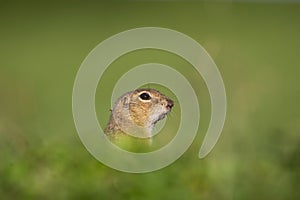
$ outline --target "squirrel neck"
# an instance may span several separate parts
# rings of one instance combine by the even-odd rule
[[[119,114],[121,113],[116,113],[112,111],[109,122],[104,132],[108,135],[122,134],[126,134],[140,138],[148,138],[152,136],[152,131],[154,127],[154,124],[144,124],[140,125],[135,123],[134,120],[130,119],[130,117],[122,115]]]

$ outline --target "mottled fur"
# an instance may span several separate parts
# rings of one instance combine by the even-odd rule
[[[171,109],[173,105],[173,101],[164,95],[157,91],[152,89],[139,89],[126,93],[119,98],[116,102],[112,110],[109,122],[105,130],[105,134],[112,136],[118,134],[128,134],[139,137],[143,138],[147,138],[151,137],[152,130],[156,122],[164,118]],[[144,100],[139,96],[143,93],[147,93],[151,96],[151,100]]]

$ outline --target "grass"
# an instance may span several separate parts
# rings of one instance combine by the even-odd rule
[[[0,195],[2,199],[174,199],[299,199],[300,195],[298,188],[300,184],[299,136],[300,126],[299,103],[300,98],[299,83],[300,12],[300,4],[205,3],[191,2],[129,2],[125,3],[111,2],[69,2],[47,2],[49,3],[7,2],[2,4],[0,10],[0,53]],[[209,97],[201,77],[196,76],[185,61],[171,54],[164,52],[146,50],[128,54],[113,63],[107,74],[99,84],[96,96],[96,106],[100,124],[105,125],[109,116],[110,94],[115,82],[122,73],[131,67],[142,63],[153,62],[168,64],[183,73],[192,83],[200,101],[201,119],[198,135],[192,145],[184,155],[173,164],[161,170],[145,174],[128,174],[116,171],[102,164],[93,158],[81,143],[74,126],[71,107],[72,89],[76,73],[85,56],[100,42],[112,35],[128,29],[142,26],[156,26],[174,29],[192,37],[204,46],[218,66],[224,80],[228,101],[228,110],[226,122],[221,138],[209,156],[202,160],[197,159],[197,154],[206,130],[210,116],[210,106]],[[176,113],[170,117],[174,120],[178,120]]]

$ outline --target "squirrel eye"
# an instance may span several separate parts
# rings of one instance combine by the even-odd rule
[[[141,93],[139,97],[143,100],[150,100],[151,98],[149,94],[147,93],[142,93],[142,95]]]

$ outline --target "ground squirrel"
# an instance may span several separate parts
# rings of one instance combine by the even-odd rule
[[[109,121],[105,130],[105,134],[113,137],[117,135],[123,134],[134,136],[140,138],[151,138],[153,129],[155,124],[160,120],[164,118],[171,110],[174,104],[173,100],[167,97],[156,90],[152,89],[139,89],[126,93],[119,98],[116,102],[113,109],[111,111],[111,115]]]

